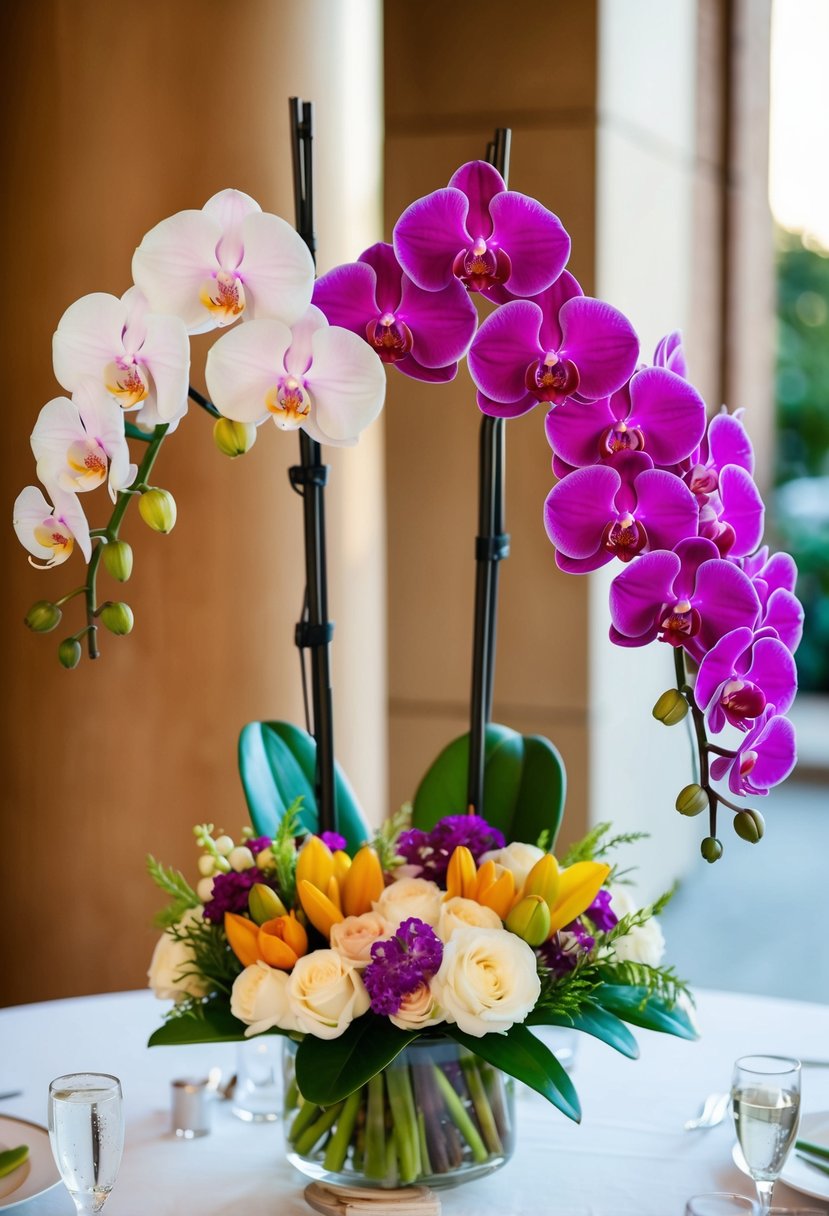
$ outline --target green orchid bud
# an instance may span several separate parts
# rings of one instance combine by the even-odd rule
[[[102,606],[98,614],[101,621],[110,632],[117,635],[125,635],[130,633],[134,624],[134,618],[131,608],[125,603],[120,602],[106,601]]]
[[[62,616],[61,609],[55,604],[46,600],[37,602],[31,606],[24,619],[26,626],[36,633],[52,631],[60,623]]]
[[[258,430],[254,424],[235,421],[221,416],[214,424],[213,433],[214,442],[219,451],[232,459],[242,455],[251,449],[256,440]]]
[[[102,560],[109,574],[118,581],[125,582],[130,578],[133,566],[133,552],[131,546],[125,541],[116,541],[105,544],[102,553]]]
[[[759,812],[752,809],[745,809],[736,814],[733,823],[734,830],[740,838],[750,843],[756,843],[764,836],[764,818]]]
[[[702,856],[707,862],[712,863],[716,862],[723,855],[723,847],[719,839],[712,837],[705,837],[701,843],[701,852]]]
[[[281,900],[271,888],[262,883],[254,883],[249,894],[249,910],[251,918],[258,926],[267,921],[288,914]]]
[[[169,533],[175,525],[177,514],[176,504],[172,494],[162,488],[150,488],[139,497],[139,511],[143,520],[152,530],[165,534]]]
[[[654,705],[652,712],[654,718],[668,726],[675,725],[684,719],[688,712],[688,704],[684,696],[675,688],[671,688],[662,694]]]
[[[675,804],[677,811],[681,814],[689,817],[697,815],[709,807],[709,799],[705,790],[698,784],[693,783],[683,788],[677,796]]]
[[[510,912],[506,921],[507,929],[523,939],[529,945],[533,947],[541,945],[548,937],[550,932],[551,919],[549,906],[540,895],[528,895],[521,899]]]
[[[70,637],[63,640],[58,647],[58,655],[59,661],[63,667],[70,670],[75,668],[79,664],[82,654],[80,643],[74,638]]]

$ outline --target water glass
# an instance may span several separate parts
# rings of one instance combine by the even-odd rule
[[[732,1107],[737,1135],[749,1172],[754,1180],[762,1216],[769,1216],[774,1185],[784,1165],[796,1137],[800,1110],[801,1066],[798,1060],[785,1057],[755,1055],[742,1057],[735,1062],[731,1091]]]
[[[272,1122],[278,1120],[282,1105],[282,1051],[281,1036],[263,1035],[239,1042],[237,1054],[237,1073],[232,1106],[233,1114],[246,1122]]]
[[[48,1124],[52,1152],[59,1171],[80,1216],[90,1216],[101,1211],[115,1181],[122,1155],[124,1136],[122,1093],[119,1078],[106,1074],[79,1073],[65,1075],[53,1080],[49,1087]]]
[[[731,1193],[712,1193],[695,1196],[688,1200],[685,1210],[685,1216],[757,1216],[760,1210],[753,1200]]]

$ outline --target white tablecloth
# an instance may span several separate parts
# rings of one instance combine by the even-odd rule
[[[585,1115],[579,1128],[525,1089],[519,1099],[519,1146],[511,1163],[491,1176],[442,1194],[443,1212],[453,1216],[681,1216],[688,1195],[711,1190],[750,1191],[750,1184],[732,1165],[730,1153],[734,1138],[730,1120],[708,1132],[683,1133],[682,1122],[696,1112],[707,1092],[728,1089],[732,1060],[750,1051],[810,1057],[829,1057],[829,1012],[824,1006],[706,991],[697,995],[702,1038],[696,1044],[638,1030],[641,1060],[630,1062],[599,1042],[579,1035],[574,1077]],[[108,1216],[296,1216],[310,1211],[302,1199],[304,1180],[283,1159],[280,1125],[242,1123],[231,1115],[228,1102],[213,1105],[213,1132],[200,1140],[184,1142],[169,1135],[170,1079],[205,1072],[215,1064],[234,1071],[235,1045],[146,1049],[144,1044],[166,1008],[145,991],[66,1000],[0,1010],[0,1091],[22,1088],[22,1097],[0,1103],[0,1113],[45,1123],[48,1082],[63,1072],[91,1070],[113,1073],[122,1078],[127,1122],[125,1153],[117,1183],[105,1210]],[[804,1111],[829,1110],[829,1069],[804,1072]],[[73,1205],[62,1187],[28,1204],[25,1216],[72,1216]],[[799,1197],[779,1183],[774,1201],[792,1206]]]

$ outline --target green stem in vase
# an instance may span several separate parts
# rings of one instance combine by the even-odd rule
[[[417,1115],[417,1123],[421,1162],[421,1172],[422,1176],[427,1176],[433,1173],[428,1150],[425,1118],[423,1110],[418,1110]]]
[[[451,1167],[448,1152],[448,1141],[443,1132],[440,1115],[442,1104],[433,1079],[430,1065],[417,1063],[412,1065],[412,1074],[417,1104],[423,1115],[427,1144],[427,1152],[431,1165],[431,1172],[438,1174],[447,1173]]]
[[[295,1142],[296,1151],[301,1156],[308,1156],[317,1144],[338,1119],[345,1103],[341,1102],[322,1111],[319,1117],[302,1134]]]
[[[370,1079],[367,1086],[368,1090],[366,1125],[365,1167],[364,1170],[366,1177],[377,1180],[384,1178],[386,1173],[385,1110],[383,1076],[381,1071]]]
[[[449,1113],[455,1125],[470,1147],[474,1159],[478,1164],[486,1161],[488,1157],[487,1149],[478,1131],[475,1127],[462,1102],[451,1083],[440,1068],[435,1064],[433,1071],[435,1081]]]
[[[345,1101],[335,1129],[326,1147],[323,1164],[326,1170],[333,1172],[339,1172],[344,1165],[348,1148],[350,1144],[362,1098],[362,1089],[357,1089]]]
[[[503,1154],[503,1145],[500,1138],[491,1106],[489,1101],[474,1056],[464,1056],[460,1061],[481,1131],[490,1154]]]
[[[320,1113],[322,1108],[310,1102],[304,1101],[294,1119],[290,1130],[289,1139],[291,1143],[295,1146],[298,1139],[313,1122]]]
[[[285,1091],[284,1106],[285,1112],[288,1113],[296,1109],[299,1103],[299,1092],[295,1078],[292,1078]]]
[[[388,1137],[386,1148],[386,1166],[384,1178],[385,1185],[388,1187],[393,1187],[397,1186],[399,1180],[397,1154],[397,1143],[394,1131],[392,1130]]]
[[[399,1161],[401,1183],[406,1185],[419,1176],[421,1171],[417,1117],[408,1066],[398,1062],[388,1066],[386,1070],[386,1079]]]
[[[503,1082],[500,1074],[490,1065],[484,1061],[478,1060],[478,1069],[484,1083],[499,1135],[503,1144],[510,1135],[511,1131],[509,1117],[504,1102]]]

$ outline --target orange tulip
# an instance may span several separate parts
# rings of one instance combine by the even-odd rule
[[[446,887],[446,899],[461,895],[465,898],[474,898],[477,882],[477,868],[471,851],[465,846],[460,845],[455,848],[450,858],[447,870]]]
[[[376,851],[370,846],[366,845],[357,852],[345,878],[342,890],[343,897],[342,908],[347,916],[357,916],[370,911],[374,902],[380,898],[384,888],[384,878],[381,865]]]
[[[492,885],[483,890],[479,888],[476,900],[483,905],[495,911],[502,921],[506,919],[515,899],[515,881],[512,872],[505,868]]]
[[[340,888],[336,878],[333,874],[328,883],[326,893],[331,902],[336,906],[338,910],[342,911],[342,904]]]
[[[252,920],[234,913],[226,912],[224,916],[224,927],[228,941],[235,955],[244,966],[249,966],[258,961],[261,956],[258,945],[259,928]]]
[[[307,952],[308,948],[307,934],[292,912],[288,915],[278,917],[264,923],[259,929],[257,942],[260,956],[268,965],[283,970],[291,970],[299,958]]]

